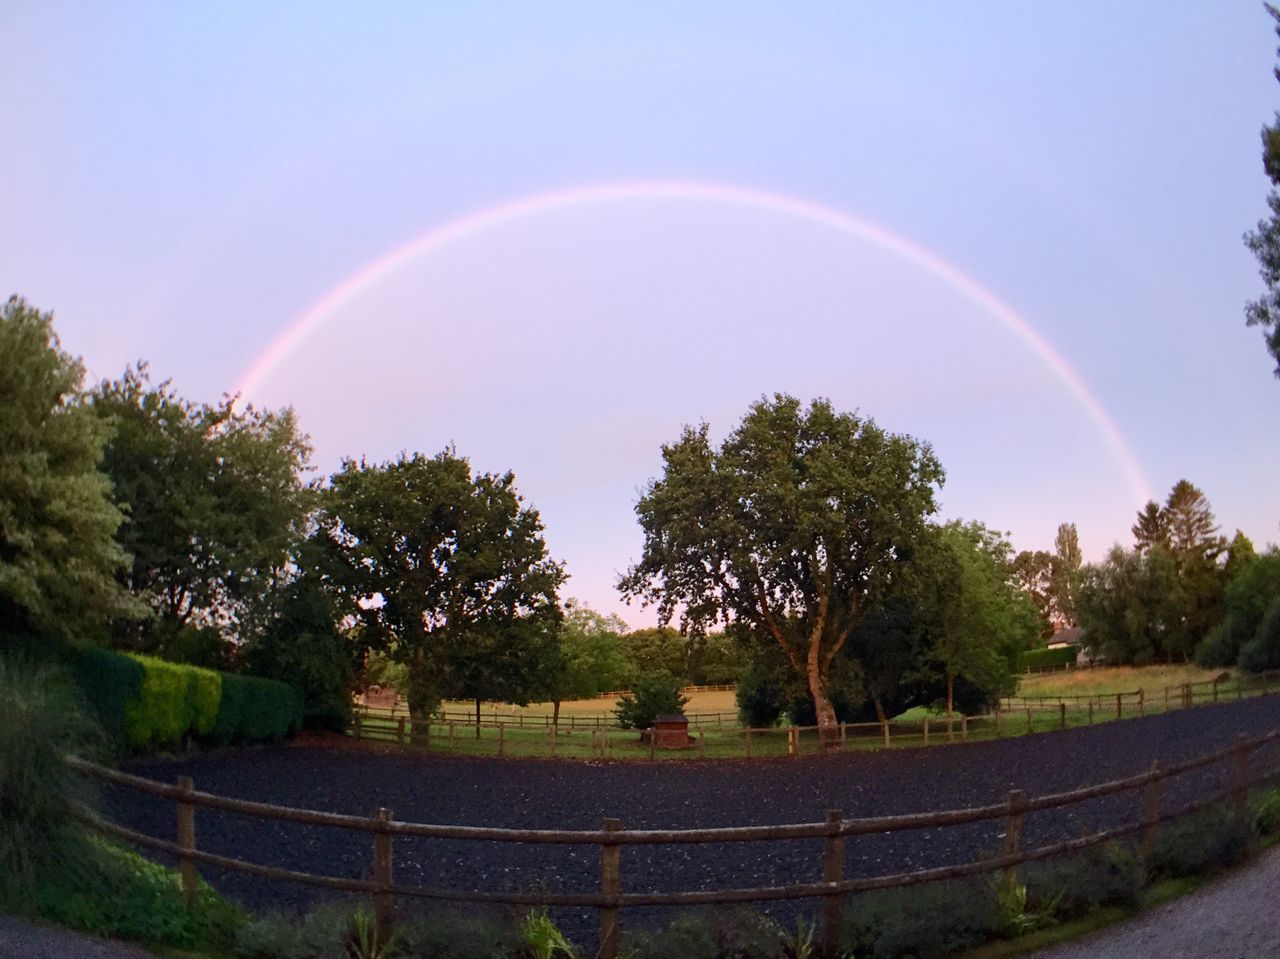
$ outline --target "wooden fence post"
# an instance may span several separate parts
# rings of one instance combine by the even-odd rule
[[[967,715],[962,715],[961,720],[961,736],[963,741],[968,741],[969,735],[969,728],[968,730],[969,718]]]
[[[1026,706],[1027,720],[1027,733],[1029,734],[1034,731],[1033,725],[1032,710],[1031,706]]]
[[[745,730],[745,758],[752,758],[752,729],[749,728]]]
[[[1170,687],[1166,686],[1164,689],[1164,707],[1165,711],[1168,711],[1170,704]]]
[[[1153,762],[1151,771],[1155,777],[1147,785],[1144,797],[1144,822],[1141,851],[1143,863],[1148,875],[1151,873],[1153,857],[1158,837],[1159,823],[1163,793],[1163,774],[1158,760]]]
[[[498,725],[498,756],[502,758],[505,754],[505,723],[500,722]]]
[[[699,752],[699,758],[705,758],[706,754],[705,749],[705,731],[701,729],[698,730],[699,742],[698,748]]]
[[[1118,692],[1116,695],[1116,719],[1121,719],[1123,716],[1123,694]]]
[[[455,736],[455,725],[451,720],[448,724],[448,733],[449,747],[452,748],[454,744]]]
[[[1002,728],[1001,708],[998,703],[994,711],[995,729],[995,734],[997,739],[1002,738],[1003,733]]]
[[[1022,830],[1025,814],[1026,798],[1023,791],[1015,789],[1009,793],[1005,843],[1005,856],[1017,855],[1020,851]],[[1018,865],[1012,864],[1003,868],[1002,873],[1003,881],[1010,886],[1016,885],[1018,878]]]
[[[1183,697],[1184,707],[1189,707],[1193,705],[1193,697],[1191,683],[1183,683]]]
[[[657,727],[650,727],[649,731],[649,759],[652,761],[656,759]]]
[[[1060,702],[1060,729],[1067,729],[1067,706],[1065,702]]]
[[[1237,702],[1243,698],[1243,678],[1242,674],[1237,675],[1236,692]]]
[[[1212,692],[1212,702],[1217,703],[1219,698],[1219,694],[1218,690],[1219,686],[1219,681],[1216,676],[1211,682]]]
[[[194,851],[196,847],[195,828],[195,807],[189,802],[179,799],[177,803],[177,841],[184,851]],[[199,878],[194,861],[184,855],[180,860],[179,867],[182,891],[185,902],[189,907],[194,904],[198,888]],[[178,789],[184,794],[192,792],[194,788],[192,778],[188,776],[178,776],[177,781]]]
[[[1087,702],[1087,724],[1091,726],[1094,720],[1094,705],[1092,697],[1090,697]]]
[[[923,720],[923,736],[924,744],[928,746],[929,740],[929,717],[925,716]]]
[[[1243,824],[1246,820],[1249,788],[1251,782],[1249,756],[1250,748],[1248,737],[1244,734],[1239,734],[1236,741],[1234,753],[1235,760],[1234,765],[1233,801],[1238,821]]]
[[[888,749],[891,745],[889,724],[886,718],[881,721],[883,741],[884,748]]]
[[[397,745],[404,746],[405,723],[405,719],[402,715],[397,722]]]
[[[843,818],[841,810],[833,809],[827,812],[827,822],[831,830],[824,843],[824,881],[828,883],[841,883],[844,877],[844,837],[837,833]],[[823,956],[827,959],[835,959],[838,955],[839,938],[843,915],[844,896],[843,892],[834,892],[827,895],[824,900]]]
[[[840,748],[842,751],[846,748],[847,736],[847,724],[843,722],[840,725]]]
[[[601,846],[601,893],[606,899],[606,903],[600,910],[600,943],[596,959],[616,959],[619,941],[619,910],[615,900],[621,891],[620,858],[621,846],[606,839]],[[607,817],[603,822],[603,830],[607,833],[619,832],[622,828],[621,820]]]
[[[376,941],[383,946],[391,940],[393,921],[393,898],[390,890],[393,880],[392,841],[391,834],[386,827],[392,819],[390,810],[381,807],[376,810],[373,818],[375,823],[373,857],[373,878],[377,888],[373,895],[373,903]]]
[[[357,708],[354,718],[354,738],[358,740],[362,739],[363,711]]]
[[[1138,700],[1139,716],[1145,716],[1145,689],[1139,689],[1138,694]]]

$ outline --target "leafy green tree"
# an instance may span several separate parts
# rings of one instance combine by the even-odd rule
[[[50,314],[40,312],[14,296],[0,308],[0,645],[43,644],[53,641],[84,643],[103,638],[103,622],[142,614],[117,584],[114,576],[128,561],[114,537],[123,517],[110,498],[110,483],[98,470],[108,430],[79,400],[84,371],[78,360],[62,350]]]
[[[1119,546],[1113,548],[1103,563],[1084,568],[1077,600],[1078,621],[1084,630],[1084,644],[1094,654],[1112,664],[1145,665],[1157,660],[1171,662],[1176,658],[1186,659],[1193,646],[1185,625],[1186,601],[1178,574],[1176,559],[1166,547],[1156,545],[1146,552],[1128,551]]]
[[[267,608],[269,595],[290,559],[290,549],[299,541],[310,501],[302,479],[310,452],[307,438],[299,433],[292,410],[273,412],[237,407],[229,396],[216,405],[198,404],[180,398],[168,382],[153,387],[145,364],[127,370],[119,380],[100,383],[90,395],[91,408],[112,431],[101,466],[111,481],[116,501],[127,516],[117,538],[132,560],[122,576],[123,585],[150,608],[152,616],[117,631],[117,646],[171,656],[183,641],[176,639],[187,626],[215,627],[243,640],[252,631],[253,616]]]
[[[1146,503],[1138,515],[1137,520],[1131,529],[1135,539],[1135,545],[1138,552],[1143,553],[1156,546],[1167,546],[1169,536],[1167,518],[1159,504],[1152,500]]]
[[[808,689],[824,739],[830,741],[838,723],[829,692],[832,665],[863,613],[888,588],[901,552],[925,534],[925,518],[935,510],[934,489],[942,484],[943,472],[928,444],[883,432],[871,420],[835,411],[826,400],[816,400],[805,410],[797,399],[780,394],[757,402],[718,450],[711,445],[707,424],[686,428],[677,443],[663,447],[664,475],[648,485],[636,508],[644,535],[643,557],[619,582],[625,597],[657,604],[661,623],[669,622],[680,608],[684,628],[697,634],[718,622],[743,624],[750,635],[776,644]]]
[[[1196,661],[1202,665],[1215,668],[1235,665],[1239,661],[1243,667],[1242,652],[1257,636],[1270,608],[1280,597],[1280,550],[1273,549],[1261,555],[1239,560],[1235,574],[1226,587],[1223,618],[1196,648]]]
[[[1076,625],[1075,601],[1083,560],[1076,527],[1074,523],[1059,524],[1055,540],[1055,548],[1052,557],[1049,589],[1052,602],[1053,614],[1056,623],[1065,627]]]
[[[1275,122],[1261,130],[1263,167],[1273,187],[1267,198],[1270,214],[1270,218],[1259,221],[1256,230],[1245,234],[1244,242],[1257,258],[1265,288],[1264,295],[1246,305],[1247,325],[1261,327],[1267,348],[1277,363],[1275,374],[1280,377],[1280,195],[1274,187],[1280,186],[1280,113]],[[1268,13],[1276,23],[1276,32],[1280,36],[1280,10],[1269,4],[1264,4]],[[1280,68],[1273,73],[1280,81]]]
[[[688,637],[683,635],[677,630],[668,626],[645,628],[625,632],[620,635],[620,642],[625,654],[638,674],[667,672],[688,681],[690,673],[689,669],[691,645]]]
[[[999,693],[1010,691],[1019,653],[1032,646],[1039,629],[1034,607],[1028,597],[1011,585],[1012,549],[1002,536],[979,523],[951,522],[937,529],[949,574],[937,584],[940,624],[928,656],[939,664],[946,681],[946,710],[950,724],[955,702],[955,680],[959,677],[979,687]]]
[[[545,682],[561,615],[556,593],[565,576],[562,566],[548,557],[538,512],[522,503],[513,474],[472,474],[470,464],[450,448],[431,458],[416,453],[378,466],[349,460],[331,478],[317,515],[318,527],[333,553],[332,579],[343,613],[360,623],[363,641],[407,666],[410,716],[425,721],[447,694],[519,702]]]
[[[567,699],[588,699],[610,691],[622,689],[629,685],[635,674],[635,668],[620,644],[620,636],[628,630],[626,625],[618,616],[601,614],[579,601],[571,600],[566,605],[566,612],[559,636],[559,648],[547,691],[553,703],[553,726],[557,727],[561,702]]]
[[[1045,639],[1052,637],[1055,606],[1054,599],[1054,555],[1042,550],[1032,551],[1025,550],[1018,553],[1012,563],[1011,574],[1016,585],[1024,592],[1035,607],[1041,622],[1040,638]]]

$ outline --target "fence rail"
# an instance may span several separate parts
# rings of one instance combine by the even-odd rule
[[[713,904],[823,898],[824,944],[832,955],[847,894],[999,871],[1015,882],[1020,864],[1087,848],[1098,843],[1141,832],[1143,854],[1149,858],[1160,825],[1227,799],[1243,822],[1250,789],[1279,775],[1280,766],[1259,774],[1252,756],[1257,749],[1280,738],[1280,728],[1252,737],[1240,736],[1233,745],[1164,767],[1157,763],[1147,772],[1066,792],[1030,798],[1015,789],[1004,803],[927,813],[847,819],[840,810],[829,810],[825,822],[680,830],[625,830],[618,819],[605,819],[600,830],[557,830],[459,826],[394,821],[389,810],[379,807],[367,818],[230,798],[196,790],[188,777],[169,784],[114,770],[75,758],[67,759],[74,768],[94,778],[175,802],[179,841],[171,842],[136,832],[83,809],[82,816],[94,829],[178,858],[185,895],[195,896],[198,864],[288,881],[371,895],[379,934],[390,935],[395,897],[522,905],[592,907],[600,913],[600,958],[613,959],[617,954],[620,909],[625,907]],[[601,853],[599,892],[565,893],[449,889],[399,885],[392,881],[394,837],[599,846]],[[823,839],[820,882],[709,891],[621,892],[622,847],[632,845],[674,845],[807,839]],[[194,814],[201,807],[249,816],[358,831],[372,835],[372,880],[357,880],[300,872],[206,852],[195,847]],[[850,837],[906,830],[954,826],[1006,819],[1004,855],[969,863],[853,879],[843,876],[844,844]],[[1023,825],[1027,815],[1142,789],[1138,818],[1114,829],[1046,846],[1021,848]],[[1225,782],[1221,790],[1176,811],[1162,808],[1163,787],[1166,780],[1225,761]]]

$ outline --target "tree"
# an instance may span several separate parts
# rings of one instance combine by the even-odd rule
[[[1055,622],[1063,627],[1076,625],[1075,606],[1075,597],[1082,565],[1082,553],[1079,545],[1078,534],[1074,523],[1059,524],[1055,542],[1055,550],[1051,560],[1050,591]]]
[[[444,695],[495,696],[518,702],[543,681],[561,616],[556,593],[565,576],[562,566],[548,557],[539,513],[522,502],[512,473],[472,475],[470,464],[450,448],[431,458],[416,453],[379,466],[347,460],[330,481],[316,519],[334,559],[333,585],[342,601],[342,611],[360,624],[364,641],[408,666],[408,703],[416,725],[423,725]]]
[[[626,688],[635,675],[634,666],[621,647],[619,638],[628,628],[618,616],[601,614],[579,601],[571,600],[566,605],[566,611],[560,634],[555,668],[552,672],[547,692],[553,703],[553,726],[557,727],[561,702],[566,699],[583,699],[595,697],[602,693]]]
[[[937,529],[949,574],[937,584],[940,619],[937,635],[928,655],[940,665],[946,679],[946,707],[949,731],[953,715],[955,680],[960,677],[979,687],[1000,692],[1007,691],[1015,671],[1018,654],[1031,646],[1039,629],[1031,599],[1011,585],[1012,549],[1003,537],[979,523],[951,522]]]
[[[1156,545],[1146,552],[1129,551],[1115,545],[1103,563],[1083,568],[1077,599],[1079,621],[1084,630],[1084,645],[1111,664],[1145,665],[1158,659],[1171,663],[1175,657],[1186,658],[1194,645],[1185,627],[1186,601],[1174,556],[1165,546]]]
[[[1269,218],[1259,221],[1256,230],[1245,234],[1244,242],[1257,258],[1265,289],[1262,296],[1246,305],[1247,326],[1261,326],[1266,347],[1277,363],[1275,374],[1280,377],[1280,195],[1274,187],[1280,186],[1280,113],[1274,122],[1261,130],[1263,167],[1273,187],[1266,200],[1271,212]],[[1280,10],[1269,4],[1264,4],[1268,13],[1276,23],[1276,32],[1280,36]],[[1274,74],[1280,81],[1280,69],[1275,69]]]
[[[1012,563],[1011,574],[1016,585],[1026,594],[1037,610],[1042,626],[1040,633],[1041,638],[1047,639],[1053,635],[1055,606],[1054,587],[1055,556],[1043,550],[1025,551],[1018,552]]]
[[[682,683],[680,679],[668,673],[661,672],[637,677],[635,688],[618,699],[614,712],[619,727],[626,729],[652,729],[657,716],[667,714],[680,714],[688,701],[682,692]]]
[[[1223,617],[1196,648],[1196,659],[1201,665],[1214,668],[1246,664],[1241,652],[1257,637],[1272,605],[1280,600],[1280,550],[1273,549],[1240,561],[1225,590]]]
[[[678,630],[665,626],[625,631],[619,638],[624,653],[632,664],[637,675],[665,672],[687,680],[689,676],[690,643],[688,636],[682,636]]]
[[[90,395],[92,410],[113,430],[101,464],[113,487],[115,500],[126,515],[117,538],[132,560],[121,577],[122,584],[151,610],[152,616],[117,631],[116,644],[143,652],[169,653],[187,626],[217,627],[247,639],[253,628],[246,622],[267,609],[271,592],[289,560],[291,548],[300,540],[309,502],[302,478],[311,450],[290,409],[275,412],[236,407],[234,398],[226,397],[215,406],[182,400],[167,381],[152,387],[145,363],[127,370],[119,380],[101,382]]]
[[[79,400],[83,371],[80,361],[62,350],[50,314],[40,312],[15,295],[0,308],[0,644],[64,642],[83,643],[101,637],[103,622],[141,614],[114,579],[128,559],[114,538],[123,516],[110,499],[110,483],[98,470],[108,430]]]
[[[824,739],[830,742],[837,723],[829,692],[832,664],[866,609],[884,593],[898,571],[902,552],[925,535],[926,519],[936,508],[934,493],[945,475],[928,445],[910,437],[887,434],[869,419],[835,411],[827,400],[816,400],[806,409],[793,397],[780,394],[753,404],[737,429],[715,450],[706,424],[685,428],[678,442],[663,447],[664,475],[648,485],[635,508],[645,537],[642,557],[618,584],[627,599],[657,604],[660,622],[668,624],[680,608],[682,630],[700,634],[717,622],[746,626],[748,635],[775,644],[808,689]]]
[[[1131,530],[1135,538],[1135,545],[1138,552],[1145,552],[1154,547],[1168,544],[1168,535],[1167,520],[1161,506],[1152,500],[1147,502],[1138,515],[1137,520]]]
[[[1217,534],[1217,527],[1208,500],[1198,488],[1184,479],[1175,484],[1169,495],[1164,509],[1169,537],[1169,549],[1174,559],[1185,605],[1182,614],[1182,626],[1191,647],[1195,646],[1222,617],[1222,603],[1226,582],[1219,560],[1227,548],[1227,541]]]

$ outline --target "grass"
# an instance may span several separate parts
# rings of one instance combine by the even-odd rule
[[[690,694],[685,710],[686,714],[724,713],[736,713],[735,693],[731,690],[711,691],[697,690]],[[561,702],[560,713],[562,719],[571,716],[583,718],[589,717],[612,721],[616,699],[596,697],[590,699]],[[552,703],[533,703],[523,707],[506,704],[482,703],[481,710],[482,719],[497,713],[503,716],[515,715],[524,716],[526,721],[552,717],[554,709]],[[475,702],[457,701],[448,701],[441,705],[450,715],[455,713],[474,715]]]
[[[1143,667],[1103,667],[1062,672],[1050,672],[1021,676],[1017,695],[1025,697],[1043,696],[1114,695],[1118,692],[1132,692],[1140,688],[1145,689],[1149,696],[1160,693],[1167,687],[1175,687],[1187,683],[1200,683],[1210,681],[1225,671],[1214,669],[1206,669],[1193,665],[1158,665]]]

